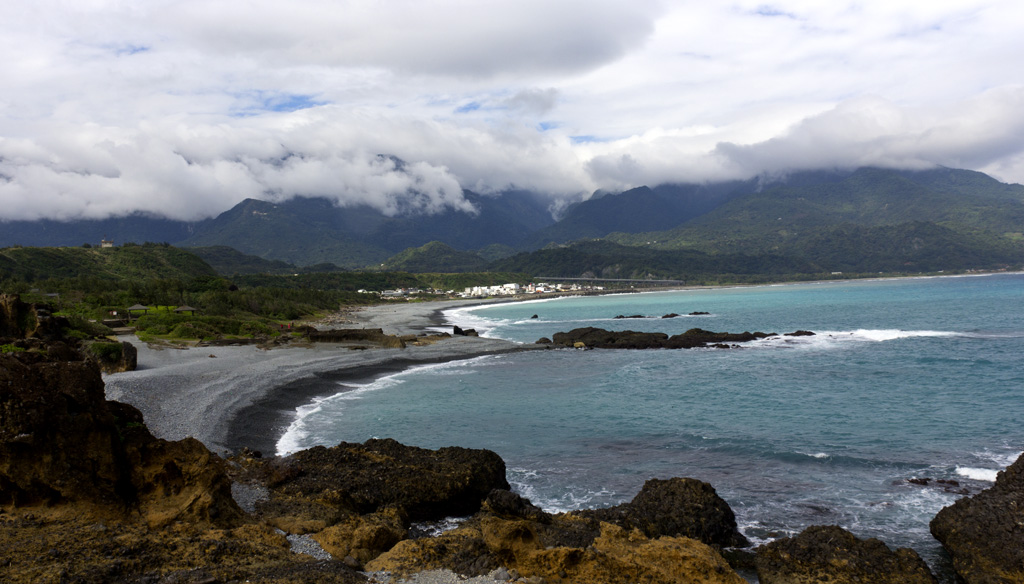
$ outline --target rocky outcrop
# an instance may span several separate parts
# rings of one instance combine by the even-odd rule
[[[646,349],[657,348],[678,349],[714,346],[720,348],[728,348],[730,343],[742,343],[777,336],[775,333],[750,332],[738,333],[716,332],[695,328],[678,335],[670,336],[664,333],[627,331],[613,331],[592,327],[583,327],[567,332],[554,333],[552,340],[555,346],[576,347],[580,342],[588,348],[634,349]]]
[[[62,361],[34,351],[0,355],[0,502],[17,506],[87,503],[116,512],[137,513],[155,526],[182,519],[226,526],[235,525],[242,515],[230,495],[230,484],[224,472],[222,461],[194,439],[170,442],[154,438],[144,426],[141,413],[129,405],[105,401],[103,381],[95,364],[89,361]]]
[[[115,341],[111,342],[101,341],[86,343],[85,348],[86,356],[95,361],[103,373],[115,373],[135,370],[137,366],[137,349],[132,343]]]
[[[135,491],[115,416],[107,409],[100,372],[94,364],[84,361],[57,361],[40,352],[30,351],[0,354],[0,503],[17,505],[54,504],[66,501],[84,501],[113,506],[126,506],[135,502]]]
[[[712,547],[690,538],[668,536],[649,538],[637,529],[632,530],[572,514],[548,515],[507,491],[504,495],[492,494],[484,511],[455,530],[434,538],[406,540],[367,564],[367,569],[388,571],[402,575],[426,569],[450,569],[464,575],[483,575],[501,565],[526,581],[554,583],[599,583],[620,584],[645,582],[654,584],[684,582],[707,584],[740,584],[744,582]]]
[[[366,580],[342,562],[320,562],[292,553],[284,536],[244,515],[233,500],[224,462],[194,438],[171,442],[154,438],[145,427],[141,413],[131,406],[105,400],[103,383],[96,364],[62,342],[40,347],[37,341],[22,339],[25,350],[0,354],[0,581],[15,583],[58,582],[226,582],[230,581],[354,583]]]
[[[924,562],[915,551],[905,548],[891,550],[877,538],[863,540],[837,526],[811,526],[795,537],[780,539],[759,548],[755,560],[759,581],[764,584],[849,584],[869,582],[873,584],[934,584],[936,580]]]
[[[968,584],[990,584],[1016,582],[1024,582],[1024,454],[998,475],[994,485],[972,497],[966,497],[941,510],[930,524],[931,534],[939,540],[952,557],[955,571]]]
[[[405,348],[405,343],[397,336],[384,334],[382,329],[335,329],[323,331],[318,331],[314,329],[308,330],[306,334],[311,341],[318,342],[362,342],[375,344],[387,348]]]
[[[503,460],[492,451],[452,447],[430,450],[403,445],[392,439],[372,439],[362,444],[343,443],[330,448],[316,447],[296,453],[274,465],[271,488],[283,497],[308,501],[321,501],[345,512],[359,514],[373,513],[389,508],[397,509],[411,521],[439,520],[449,516],[467,516],[479,510],[481,503],[493,489],[508,489]]]
[[[63,330],[68,326],[68,322],[65,318],[52,316],[52,307],[44,305],[29,304],[22,302],[19,295],[13,294],[0,294],[0,338],[32,338],[50,341],[58,340],[63,338]]]
[[[744,547],[750,544],[738,530],[734,513],[727,503],[717,495],[716,490],[709,484],[692,478],[673,478],[668,480],[653,479],[646,481],[642,489],[631,502],[611,509],[621,514],[619,519],[612,521],[626,528],[637,528],[648,537],[677,536],[693,538],[710,545],[722,547]]]

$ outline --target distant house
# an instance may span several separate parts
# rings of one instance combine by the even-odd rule
[[[114,241],[112,240],[103,239],[101,242],[100,247],[103,248],[110,248],[114,247]]]
[[[183,305],[176,308],[174,310],[175,313],[183,314],[187,312],[191,315],[194,316],[197,309],[193,307],[187,305]]]

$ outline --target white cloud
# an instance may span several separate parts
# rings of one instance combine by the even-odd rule
[[[102,216],[141,210],[189,219],[219,213],[246,197],[328,196],[342,204],[370,204],[389,213],[434,212],[448,207],[470,211],[459,186],[487,193],[517,187],[574,199],[597,188],[619,188],[668,181],[704,181],[793,169],[871,164],[908,167],[938,164],[982,170],[1004,180],[1024,182],[1024,74],[1015,57],[1024,52],[1024,6],[1011,0],[851,1],[824,3],[807,0],[704,2],[442,0],[386,2],[308,0],[284,4],[258,0],[58,3],[44,0],[8,7],[0,32],[0,218]],[[399,170],[377,154],[395,155],[408,163]]]

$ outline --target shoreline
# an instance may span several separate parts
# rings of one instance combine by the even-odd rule
[[[297,409],[319,398],[338,394],[342,388],[325,390],[334,382],[363,383],[419,365],[448,362],[495,354],[543,349],[543,347],[484,337],[454,337],[423,346],[411,345],[403,349],[375,348],[354,351],[351,345],[336,343],[292,345],[266,350],[251,346],[195,347],[184,349],[153,347],[132,336],[122,337],[138,348],[138,370],[104,375],[107,399],[128,403],[142,411],[146,424],[156,437],[173,441],[192,436],[220,455],[247,447],[269,455],[276,454],[276,445],[295,418]],[[386,334],[417,334],[444,325],[442,311],[452,307],[495,303],[491,300],[445,301],[370,306],[349,315],[358,323],[344,328],[382,328]]]
[[[332,343],[293,345],[265,350],[252,346],[196,347],[185,349],[151,347],[132,336],[125,338],[139,349],[139,365],[136,371],[104,375],[107,398],[131,404],[141,410],[149,427],[156,437],[175,441],[192,435],[220,455],[247,447],[267,455],[276,454],[277,443],[295,419],[299,407],[344,391],[339,385],[335,391],[327,391],[328,384],[341,382],[362,384],[421,365],[456,361],[480,356],[539,349],[543,347],[487,337],[453,337],[428,346],[409,346],[404,349],[373,348],[353,351],[347,344]],[[665,287],[653,290],[607,291],[585,294],[544,295],[540,298],[508,297],[392,303],[364,307],[346,315],[356,323],[340,326],[325,321],[322,328],[381,328],[386,334],[401,335],[418,334],[447,325],[443,312],[456,308],[551,300],[568,297],[719,289],[723,288],[861,282],[865,279],[850,279],[743,285]],[[1017,273],[993,272],[989,273],[913,276],[908,278],[976,277]]]

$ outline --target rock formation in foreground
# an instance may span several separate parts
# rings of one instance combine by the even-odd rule
[[[405,540],[367,564],[366,568],[404,575],[426,569],[448,568],[465,575],[486,574],[499,567],[528,581],[554,583],[593,583],[628,584],[643,582],[654,584],[684,582],[699,584],[741,584],[745,582],[724,560],[715,546],[678,533],[664,533],[651,537],[630,524],[631,511],[642,518],[653,509],[651,501],[661,498],[667,502],[678,496],[689,499],[687,509],[694,509],[702,504],[717,508],[725,505],[710,489],[689,489],[689,480],[676,479],[663,484],[650,481],[633,501],[608,511],[606,519],[617,519],[620,524],[601,520],[589,512],[548,514],[514,493],[497,489],[489,495],[481,511],[455,529],[437,537]],[[696,517],[680,522],[678,528],[686,531],[695,529],[715,539],[730,526],[695,527],[703,521]],[[674,529],[675,521],[670,519],[667,523],[655,526],[656,521],[643,521],[650,530]],[[662,511],[667,515],[683,512],[666,506]]]
[[[996,584],[1024,582],[1024,454],[998,475],[995,485],[972,497],[966,497],[941,510],[930,524],[931,534],[939,540],[952,557],[955,571],[968,584]]]
[[[851,584],[860,583],[883,584],[934,584],[936,580],[925,563],[916,552],[907,548],[900,548],[894,551],[877,539],[861,539],[837,526],[812,526],[793,537],[780,539],[759,548],[755,560],[760,584]]]

